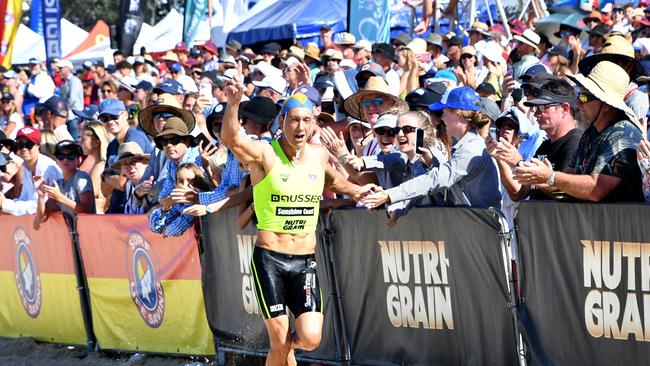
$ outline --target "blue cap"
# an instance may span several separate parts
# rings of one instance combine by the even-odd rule
[[[143,80],[134,86],[134,89],[141,89],[145,91],[148,91],[152,89],[153,87],[153,85],[149,82],[145,80]]]
[[[114,116],[118,115],[122,112],[126,111],[125,107],[122,101],[115,99],[105,99],[101,104],[99,108],[99,116],[106,114]]]
[[[331,77],[326,75],[320,75],[315,78],[313,85],[316,88],[320,88],[335,87],[335,85]]]
[[[455,83],[458,81],[456,74],[451,70],[449,69],[444,69],[436,72],[434,76],[434,79],[444,79],[452,81]]]
[[[174,63],[171,67],[171,71],[176,72],[180,72],[182,68],[182,66],[178,63]]]
[[[295,93],[301,93],[306,95],[310,101],[316,105],[316,106],[320,106],[321,104],[321,97],[320,93],[315,87],[307,85],[303,85],[296,90]]]
[[[97,121],[97,118],[99,110],[99,106],[92,104],[89,105],[82,110],[72,110],[73,113],[80,118],[84,119],[85,120]]]
[[[184,94],[184,90],[181,84],[177,81],[173,79],[168,79],[163,82],[155,86],[153,89],[154,92],[159,92],[171,94],[175,95],[179,95]]]
[[[466,86],[451,89],[447,97],[446,102],[440,102],[429,105],[429,110],[434,111],[438,111],[447,108],[451,108],[461,110],[479,111],[481,106],[480,101],[480,97],[475,90]]]

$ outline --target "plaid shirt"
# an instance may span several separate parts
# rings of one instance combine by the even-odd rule
[[[240,171],[239,163],[233,153],[229,149],[225,167],[221,177],[221,184],[212,191],[210,192],[203,192],[199,193],[198,200],[200,204],[205,205],[220,201],[227,197],[228,190],[233,187],[238,187],[242,178],[248,173]]]

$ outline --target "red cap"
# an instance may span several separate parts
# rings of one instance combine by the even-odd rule
[[[204,44],[200,46],[205,49],[209,52],[215,55],[219,54],[218,53],[218,50],[216,45],[211,41],[208,41]]]
[[[16,136],[16,140],[21,137],[24,137],[36,144],[40,144],[40,130],[32,128],[33,127],[23,127],[18,131]]]
[[[179,42],[175,47],[173,51],[178,52],[176,53],[181,52],[188,53],[189,55],[189,50],[184,42]]]

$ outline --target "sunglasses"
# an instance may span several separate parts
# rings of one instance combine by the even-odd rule
[[[569,31],[564,31],[560,33],[562,38],[563,35],[564,36],[570,36],[573,34]]]
[[[156,141],[156,146],[160,149],[162,149],[168,144],[176,145],[184,141],[186,137],[176,136],[172,136],[174,137],[165,138],[165,137],[161,138]]]
[[[22,142],[20,141],[16,141],[15,146],[15,151],[18,151],[22,149],[26,149],[30,150],[31,149],[36,145],[34,142],[30,141],[26,141]]]
[[[153,114],[153,116],[154,120],[161,119],[167,119],[176,116],[174,113],[168,112],[157,112]]]
[[[398,134],[400,130],[406,135],[414,132],[417,130],[417,127],[406,125],[408,126],[396,127],[393,129],[397,135]]]
[[[579,92],[581,93],[578,93],[578,100],[582,103],[584,104],[597,99],[597,97],[590,93],[583,92]]]
[[[193,72],[192,70],[192,74],[196,75],[200,75],[204,72],[198,70],[194,70]]]
[[[558,106],[561,105],[557,103],[553,103],[551,104],[543,105],[539,105],[535,106],[538,111],[542,113],[543,113],[548,110],[548,109],[552,107]]]
[[[374,130],[377,135],[383,136],[387,134],[392,137],[394,137],[398,134],[399,130],[396,131],[397,128],[396,128],[383,127],[374,129]]]
[[[67,160],[74,160],[78,158],[80,156],[76,153],[68,153],[66,154],[62,153],[58,153],[60,154],[55,154],[56,159],[60,161]]]
[[[461,59],[466,59],[475,57],[473,56],[475,55],[468,54],[463,54],[462,56],[461,54]]]
[[[373,99],[367,99],[362,101],[361,104],[363,108],[367,108],[371,106],[369,105],[382,106],[384,103],[384,99],[381,97],[377,97]]]
[[[107,123],[118,119],[118,116],[115,116],[107,114],[104,114],[98,117],[98,119],[103,123]]]
[[[110,93],[113,91],[110,89],[102,89],[101,92],[104,93]]]

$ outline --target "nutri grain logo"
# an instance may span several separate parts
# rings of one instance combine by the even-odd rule
[[[35,319],[39,315],[42,303],[42,292],[39,272],[31,250],[31,240],[26,231],[21,227],[17,227],[13,234],[13,239],[16,246],[16,251],[14,271],[16,284],[21,303],[29,316]]]
[[[242,301],[245,312],[249,314],[262,314],[257,300],[255,286],[255,281],[251,271],[251,263],[254,246],[256,239],[256,235],[247,235],[237,234],[238,252],[239,256],[240,272],[242,276],[242,284],[241,288],[242,292]],[[272,308],[271,311],[277,311]]]
[[[441,241],[378,241],[380,248],[383,272],[383,280],[388,286],[386,292],[386,306],[388,318],[394,327],[434,329],[454,329],[450,287],[448,277],[450,262],[445,253],[445,243]]]
[[[132,232],[127,236],[128,264],[127,273],[128,273],[130,285],[130,294],[140,314],[147,325],[152,328],[157,328],[163,323],[165,301],[164,294],[157,271],[158,267],[157,259],[152,245],[138,232]]]

